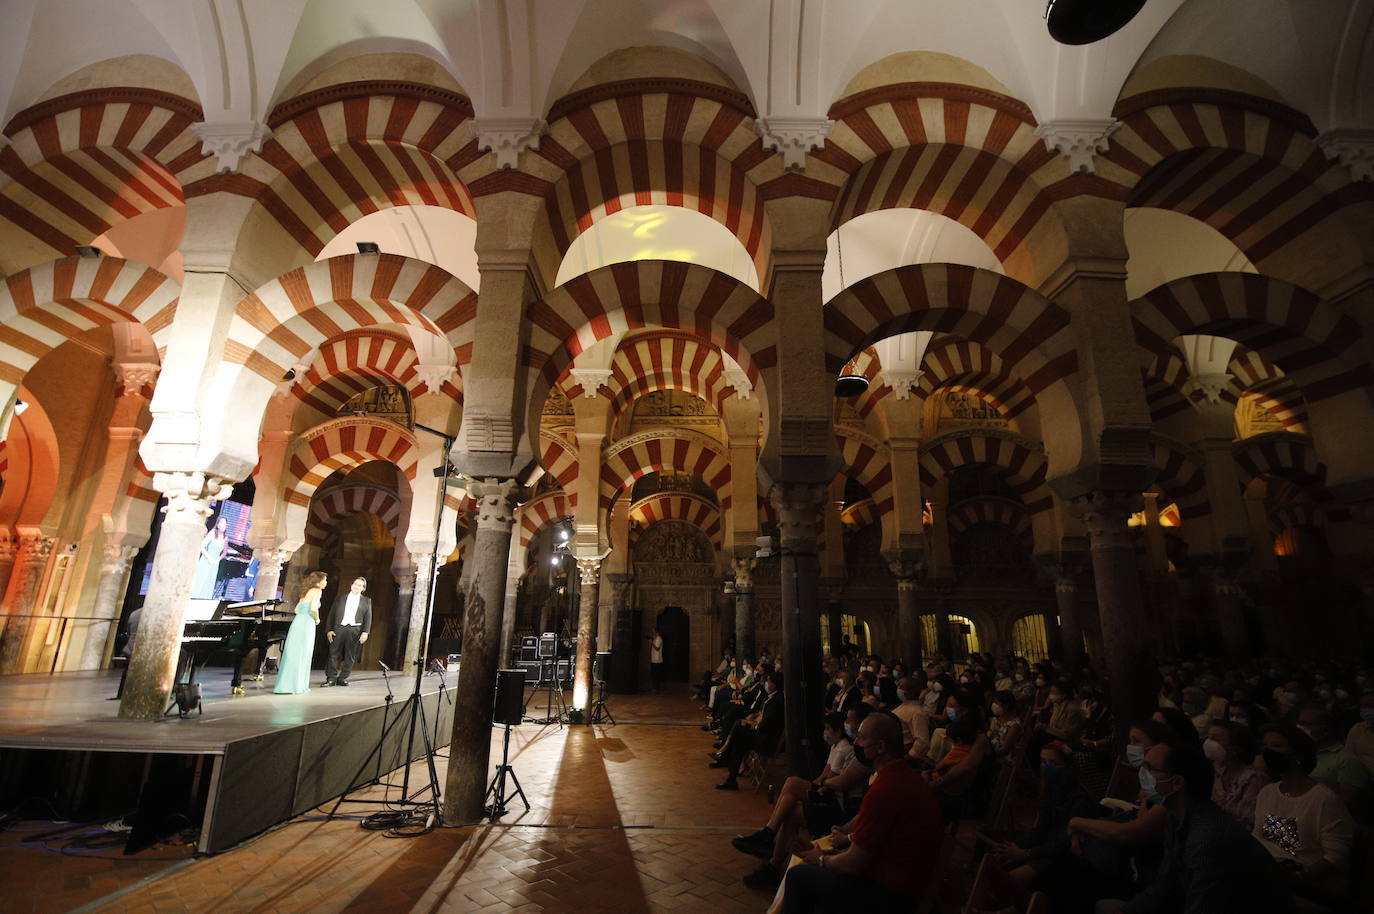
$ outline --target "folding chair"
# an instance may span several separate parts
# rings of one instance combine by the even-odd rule
[[[968,897],[962,910],[963,914],[974,914],[981,909],[984,899],[990,885],[991,875],[990,867],[994,866],[991,856],[985,855],[979,863]]]
[[[1050,899],[1044,892],[1036,891],[1032,895],[1026,907],[1025,914],[1049,914],[1050,910]]]

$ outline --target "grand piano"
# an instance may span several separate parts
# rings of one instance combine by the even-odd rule
[[[180,641],[182,649],[177,681],[195,683],[201,669],[214,657],[230,655],[233,670],[232,687],[234,694],[242,694],[243,661],[254,648],[258,650],[256,678],[261,678],[268,648],[286,638],[294,613],[278,610],[281,600],[265,599],[242,602],[221,601],[208,618],[186,620]]]

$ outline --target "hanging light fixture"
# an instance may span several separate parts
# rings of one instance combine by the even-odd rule
[[[1055,41],[1068,45],[1085,45],[1101,40],[1113,34],[1132,20],[1144,6],[1145,0],[1048,0],[1045,13],[1049,33]]]
[[[835,381],[835,396],[842,398],[853,398],[861,395],[867,391],[870,385],[867,377],[861,374],[855,373],[851,366],[846,366],[846,370]]]

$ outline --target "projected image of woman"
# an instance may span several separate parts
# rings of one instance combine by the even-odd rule
[[[282,648],[277,679],[274,692],[278,694],[300,694],[309,692],[309,680],[315,644],[315,630],[319,620],[319,610],[322,591],[328,580],[325,573],[317,571],[308,575],[304,582],[305,592],[295,606],[295,615]]]
[[[192,599],[213,599],[220,564],[228,547],[227,531],[228,523],[226,518],[220,515],[211,529],[207,531],[202,541],[191,592]]]

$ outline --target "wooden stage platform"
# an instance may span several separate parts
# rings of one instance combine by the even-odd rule
[[[274,676],[244,683],[246,695],[231,696],[228,669],[207,668],[201,675],[204,713],[181,719],[175,714],[154,722],[117,718],[118,671],[0,676],[0,796],[7,800],[51,797],[72,815],[122,809],[169,814],[167,793],[177,798],[172,814],[183,815],[199,827],[199,851],[213,854],[344,793],[380,738],[385,725],[398,717],[413,687],[413,678],[391,674],[394,704],[386,706],[387,687],[380,672],[355,672],[347,688],[316,688],[304,695],[273,695]],[[438,673],[423,676],[422,698],[428,734],[444,745],[452,725],[452,693],[457,673],[450,671],[442,693]],[[379,760],[367,766],[358,784],[402,765],[408,732],[404,722],[391,727]],[[424,753],[417,720],[412,759]]]

